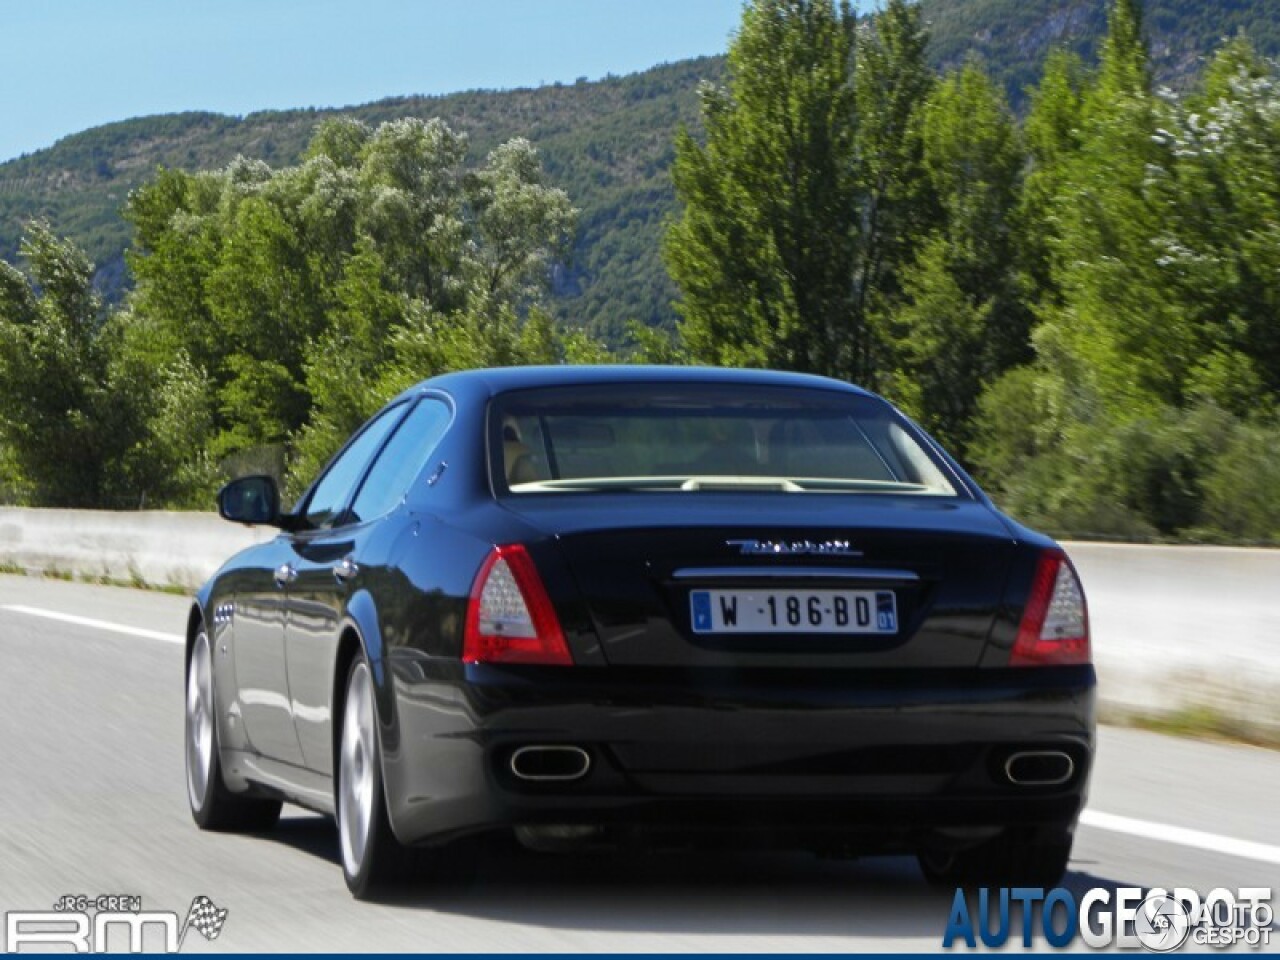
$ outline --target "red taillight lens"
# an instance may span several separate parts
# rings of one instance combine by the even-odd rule
[[[1084,664],[1090,661],[1090,643],[1086,601],[1078,578],[1067,556],[1059,550],[1047,550],[1040,555],[1029,596],[1010,659],[1010,666]]]
[[[466,621],[462,659],[472,663],[526,663],[571,665],[573,661],[553,607],[531,558],[522,545],[496,546],[485,561],[473,585]]]

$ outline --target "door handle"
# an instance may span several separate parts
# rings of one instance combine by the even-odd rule
[[[274,580],[278,588],[283,588],[292,583],[297,579],[297,569],[290,563],[285,563],[276,568],[274,575]]]
[[[340,583],[345,583],[355,577],[359,570],[358,564],[354,560],[352,556],[348,555],[340,563],[333,567],[333,574],[336,580]]]

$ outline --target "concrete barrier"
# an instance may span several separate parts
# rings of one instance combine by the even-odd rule
[[[105,578],[123,582],[139,581],[158,586],[179,586],[194,590],[232,554],[253,544],[269,539],[277,532],[268,528],[251,528],[230,524],[214,514],[158,511],[125,512],[0,508],[0,562],[38,573],[68,574],[80,578]]]
[[[1069,543],[1065,545],[1080,573],[1088,598],[1102,705],[1111,712],[1166,713],[1206,706],[1242,725],[1280,732],[1280,550]],[[72,511],[0,508],[0,563],[33,571],[194,589],[234,552],[274,536],[270,528],[244,528],[203,513]]]
[[[1240,728],[1280,735],[1280,550],[1190,546],[1160,546],[1071,542],[1064,545],[1080,573],[1088,598],[1094,654],[1103,705],[1114,713],[1162,714],[1206,707]]]

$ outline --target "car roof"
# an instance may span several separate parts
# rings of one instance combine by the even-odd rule
[[[623,365],[547,365],[480,369],[448,373],[423,381],[405,393],[412,394],[431,387],[453,394],[485,394],[491,396],[510,391],[541,387],[635,384],[646,383],[690,384],[722,384],[758,387],[764,386],[835,390],[866,396],[874,396],[866,390],[839,380],[815,375],[769,370],[683,366]]]

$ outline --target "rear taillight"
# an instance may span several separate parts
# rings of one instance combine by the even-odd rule
[[[486,559],[473,584],[465,628],[462,659],[472,663],[525,663],[571,665],[573,661],[557,617],[534,564],[523,545],[496,546]]]
[[[1085,664],[1091,660],[1087,608],[1081,584],[1069,560],[1061,550],[1047,550],[1040,555],[1030,593],[1010,659],[1010,666]]]

